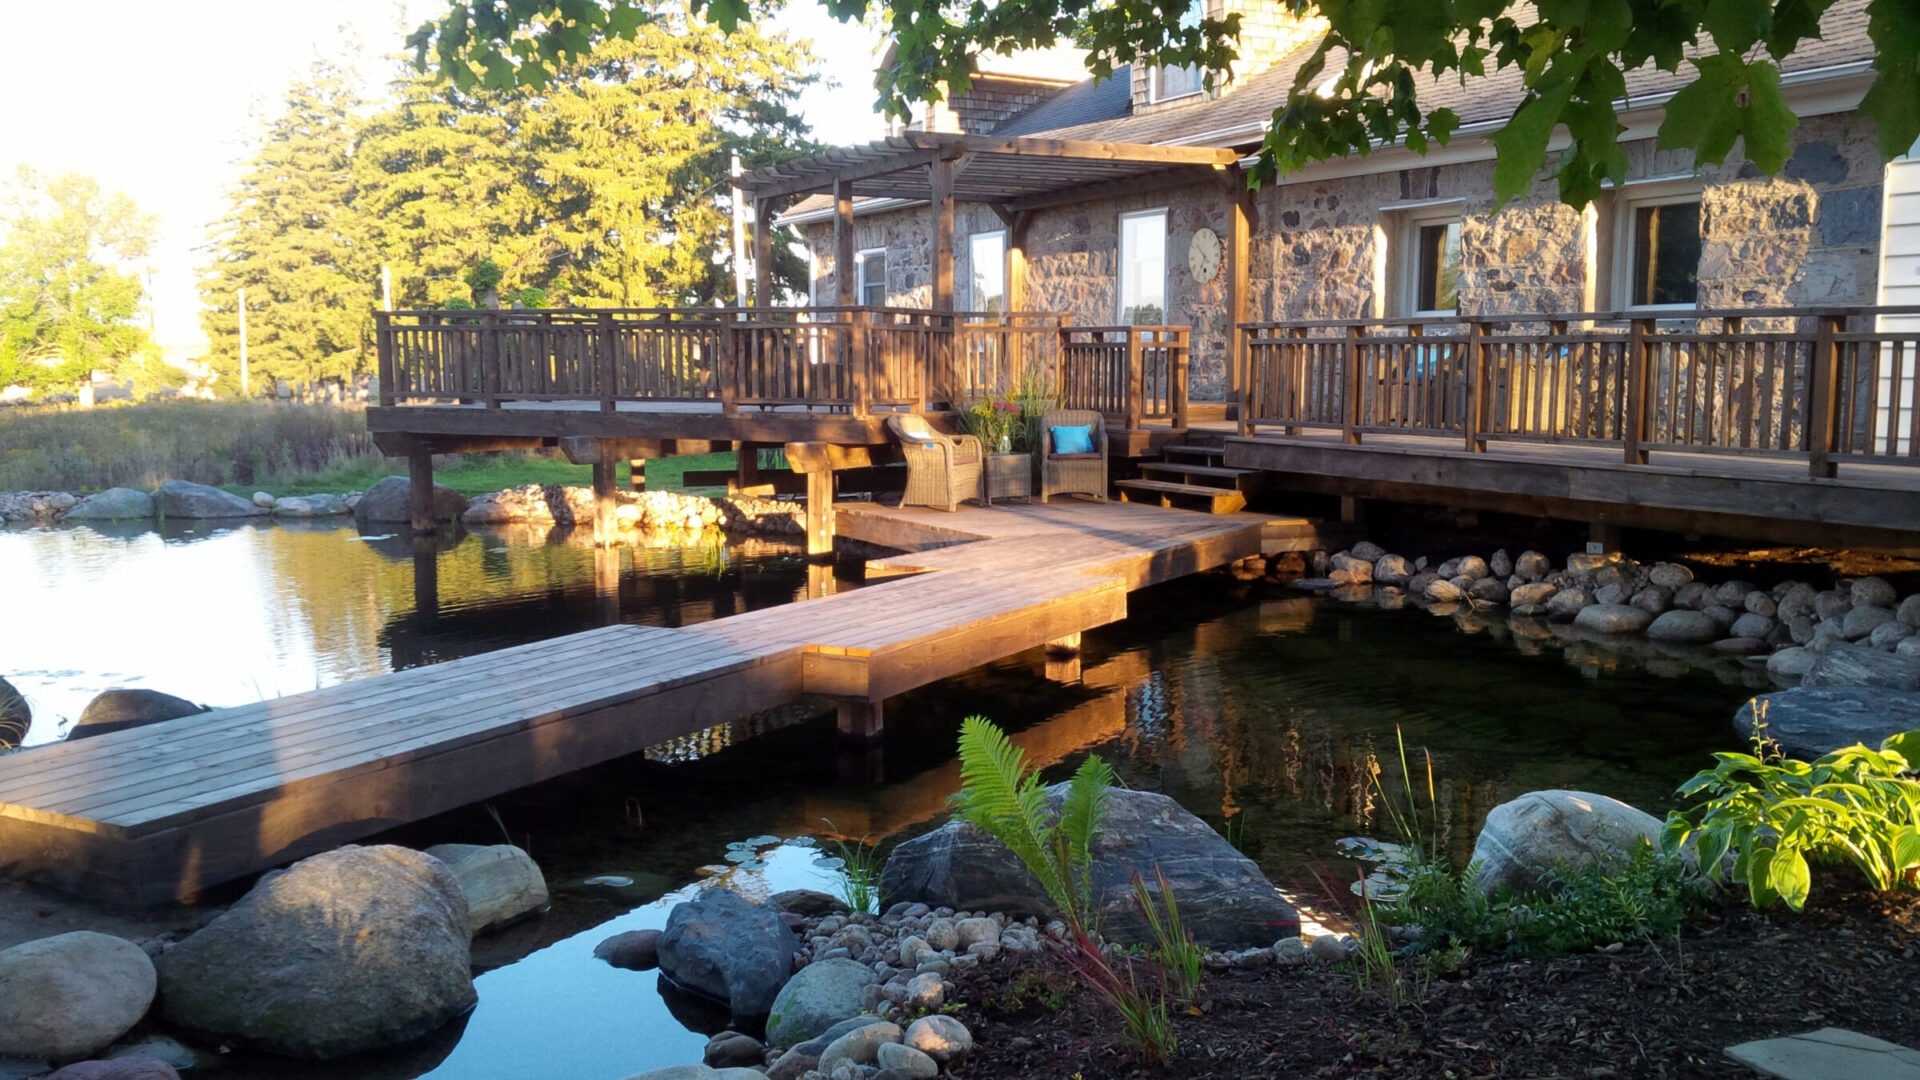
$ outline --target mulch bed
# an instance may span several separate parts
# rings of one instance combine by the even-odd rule
[[[1423,997],[1396,1010],[1357,989],[1352,972],[1328,964],[1209,974],[1203,984],[1204,1014],[1179,1016],[1177,1056],[1165,1064],[1145,1066],[1120,1045],[1118,1020],[1097,998],[1073,985],[1051,956],[1025,972],[1000,964],[966,973],[958,982],[963,1019],[975,1036],[977,1054],[956,1073],[965,1080],[1071,1077],[1215,1078],[1310,1077],[1754,1077],[1754,1073],[1723,1055],[1724,1047],[1834,1025],[1910,1046],[1920,1046],[1920,1014],[1914,1011],[1914,986],[1920,975],[1920,897],[1819,893],[1805,914],[1729,907],[1707,914],[1674,939],[1541,961],[1474,957],[1461,972],[1435,981]]]

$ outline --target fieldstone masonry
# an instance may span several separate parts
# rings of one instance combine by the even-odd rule
[[[1251,247],[1249,316],[1256,321],[1394,316],[1392,251],[1405,218],[1388,207],[1413,201],[1458,199],[1463,223],[1461,310],[1469,315],[1613,309],[1625,303],[1614,295],[1608,261],[1620,230],[1606,204],[1585,212],[1561,205],[1550,174],[1514,205],[1494,212],[1491,160],[1322,179],[1304,177],[1263,188],[1256,197],[1258,219]],[[1870,132],[1845,114],[1805,118],[1794,134],[1794,153],[1780,177],[1765,178],[1742,160],[1701,168],[1702,234],[1699,300],[1703,308],[1869,304],[1875,299],[1882,174]],[[1195,400],[1225,400],[1231,337],[1227,268],[1206,285],[1194,281],[1186,265],[1187,242],[1202,225],[1227,238],[1231,211],[1225,194],[1208,185],[1039,211],[1027,229],[1027,310],[1065,312],[1078,324],[1110,324],[1117,316],[1118,216],[1163,207],[1168,211],[1167,269],[1168,323],[1193,325],[1191,384]],[[931,296],[931,240],[924,206],[858,218],[859,247],[888,247],[888,302],[923,306]],[[1688,175],[1692,166],[1682,155],[1657,149],[1650,139],[1626,144],[1631,182]],[[1005,228],[985,206],[956,207],[956,304],[968,303],[967,236]],[[832,300],[832,223],[808,225],[805,238],[817,254],[816,300]]]

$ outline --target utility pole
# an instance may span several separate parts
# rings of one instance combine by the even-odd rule
[[[733,262],[736,306],[743,308],[747,306],[748,272],[747,274],[745,233],[746,229],[745,210],[742,191],[734,185],[730,190]],[[744,173],[738,153],[731,156],[730,175],[736,181]]]
[[[247,311],[246,298],[246,291],[243,286],[237,290],[238,304],[239,355],[240,369],[240,387],[243,398],[248,396],[249,388]]]

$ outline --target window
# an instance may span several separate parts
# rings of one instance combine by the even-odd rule
[[[1449,198],[1383,206],[1380,239],[1386,245],[1385,265],[1380,267],[1387,293],[1385,310],[1396,317],[1451,315],[1460,310],[1460,278],[1463,262],[1462,222],[1463,200]]]
[[[1196,66],[1180,67],[1154,67],[1149,74],[1150,101],[1158,102],[1200,93],[1205,89],[1201,70]],[[1198,27],[1204,15],[1205,0],[1194,0],[1181,17],[1179,25],[1184,28]]]
[[[1166,320],[1166,260],[1167,210],[1157,210],[1120,215],[1119,256],[1120,270],[1119,323],[1131,325],[1161,325]]]
[[[865,306],[885,306],[887,301],[887,263],[886,250],[882,248],[860,251],[857,256],[856,291],[856,303]]]
[[[1633,206],[1629,252],[1632,280],[1628,303],[1632,306],[1686,306],[1698,303],[1698,273],[1701,250],[1701,204],[1697,199]]]
[[[980,312],[1000,312],[1006,310],[1006,235],[1002,230],[990,233],[976,234],[969,237],[969,259],[971,292],[969,310]]]
[[[1461,264],[1461,224],[1458,220],[1444,223],[1426,224],[1417,227],[1417,262],[1414,268],[1417,278],[1413,291],[1416,312],[1456,312],[1458,308],[1458,280]]]

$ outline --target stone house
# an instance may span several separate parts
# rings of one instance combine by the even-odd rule
[[[1897,198],[1920,174],[1901,183],[1877,155],[1873,125],[1854,111],[1872,78],[1863,0],[1839,0],[1823,19],[1824,39],[1809,42],[1784,64],[1783,90],[1800,120],[1785,170],[1769,179],[1739,156],[1695,170],[1688,154],[1658,150],[1654,137],[1678,78],[1647,70],[1631,74],[1621,113],[1630,177],[1582,212],[1560,204],[1549,168],[1522,199],[1494,209],[1492,134],[1519,102],[1519,76],[1510,70],[1467,83],[1437,81],[1421,93],[1426,107],[1449,106],[1463,121],[1451,144],[1418,156],[1397,145],[1317,165],[1262,188],[1251,199],[1247,321],[1800,306],[1920,302],[1920,273],[1883,284],[1883,216],[1889,232],[1887,259],[1896,264],[1894,234],[1920,239],[1920,196]],[[1034,211],[1025,228],[1022,310],[1068,313],[1077,325],[1164,323],[1193,326],[1192,388],[1197,401],[1232,397],[1234,317],[1220,252],[1236,203],[1228,184],[1195,182],[1188,173],[1165,182],[1090,186],[1076,199]],[[1318,27],[1292,19],[1277,0],[1199,0],[1212,5],[1235,3],[1242,15],[1241,61],[1224,87],[1209,94],[1192,71],[1135,65],[1104,81],[1064,82],[986,71],[972,89],[930,111],[915,125],[927,129],[1057,140],[1226,148],[1252,155],[1317,36]],[[926,306],[931,296],[933,241],[923,203],[873,198],[855,200],[856,298],[865,305]],[[1007,223],[991,206],[970,203],[954,211],[955,307],[998,312],[1008,306]],[[800,229],[814,255],[812,300],[831,304],[837,290],[832,199],[815,195],[777,219]]]

